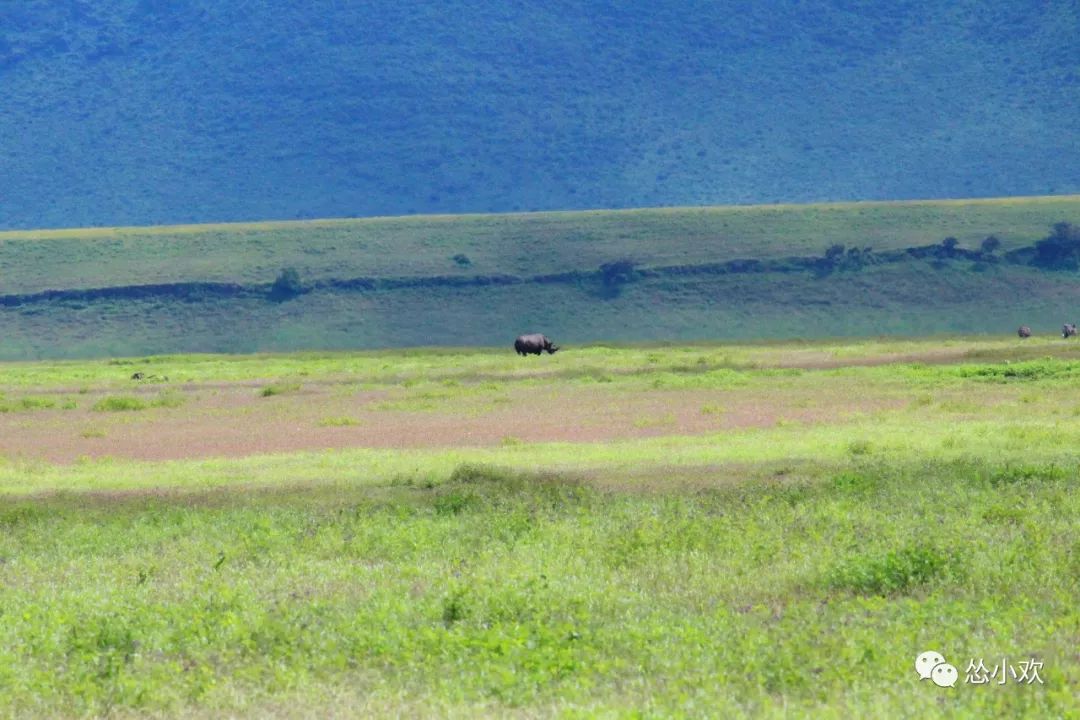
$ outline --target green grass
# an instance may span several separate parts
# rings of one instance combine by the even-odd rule
[[[281,267],[295,267],[304,282],[328,278],[495,274],[534,275],[578,269],[595,271],[601,264],[627,256],[646,266],[719,262],[742,258],[769,258],[821,254],[833,243],[884,250],[936,243],[955,235],[963,247],[974,248],[990,233],[1002,239],[1002,251],[1029,244],[1046,236],[1053,221],[1078,220],[1080,196],[747,206],[414,217],[289,222],[0,232],[0,264],[19,269],[0,280],[0,293],[29,293],[43,290],[201,281],[272,283]],[[465,251],[473,262],[468,268],[451,261],[452,251]]]
[[[21,570],[3,586],[3,706],[12,714],[160,711],[184,714],[194,708],[260,714],[308,706],[327,685],[343,688],[342,711],[360,696],[386,710],[417,707],[441,714],[555,713],[575,709],[621,713],[759,715],[811,712],[833,716],[889,717],[947,706],[962,715],[1053,716],[1067,711],[1078,670],[1070,660],[1079,622],[1073,595],[1076,468],[994,485],[995,466],[971,462],[876,462],[847,469],[848,484],[837,486],[825,470],[772,481],[757,478],[704,492],[600,490],[561,475],[535,477],[480,466],[460,467],[429,488],[392,483],[267,493],[221,492],[175,497],[59,497],[7,505],[0,551]],[[1031,655],[1043,660],[1045,684],[994,692],[969,684],[948,695],[915,680],[913,656],[932,646],[951,658]],[[47,587],[52,601],[35,602]],[[882,514],[883,503],[904,512]]]
[[[137,361],[198,382],[271,378],[391,391],[446,409],[523,389],[539,396],[600,392],[632,403],[642,391],[684,394],[694,414],[730,415],[739,399],[765,404],[778,395],[805,397],[807,409],[843,408],[860,400],[889,401],[859,414],[693,435],[587,443],[530,443],[508,436],[492,447],[345,450],[151,463],[102,458],[62,466],[11,456],[0,464],[0,716],[307,715],[831,717],[1069,717],[1080,672],[1074,655],[1080,628],[1077,606],[1080,417],[1061,391],[1080,371],[1075,343],[951,339],[588,349],[542,365],[483,351],[146,358]],[[124,384],[125,364],[83,362],[4,366],[5,392],[73,385],[99,391]],[[967,660],[1043,661],[1042,684],[1001,687],[963,684]],[[958,667],[962,682],[949,691],[918,680],[913,659],[932,648]],[[952,352],[950,364],[874,363],[933,351]],[[786,368],[783,364],[828,360],[856,363],[846,367]],[[705,393],[729,393],[722,405],[699,399]]]
[[[799,373],[784,366],[807,361],[860,364],[884,357],[928,357],[941,352],[947,360],[967,362],[963,368],[921,367],[884,368],[884,374],[902,373],[903,379],[980,375],[988,380],[997,377],[1007,380],[1017,373],[1031,373],[1015,364],[1021,360],[1033,367],[1046,360],[1066,373],[1080,357],[1080,343],[1047,334],[1020,342],[1012,333],[1002,336],[945,336],[926,338],[875,338],[690,344],[590,344],[540,358],[519,358],[511,350],[474,347],[422,348],[358,352],[312,352],[246,355],[192,354],[49,362],[4,362],[3,386],[16,389],[30,387],[71,388],[71,392],[89,392],[90,386],[131,389],[131,368],[151,367],[178,382],[267,381],[268,385],[295,385],[314,377],[342,382],[343,388],[393,386],[415,388],[425,383],[438,384],[439,391],[449,391],[468,381],[472,393],[478,383],[492,382],[487,391],[499,392],[501,382],[557,379],[585,383],[603,383],[604,379],[619,378],[668,381],[677,376],[694,376],[720,384],[739,381],[740,376],[726,371],[777,368],[782,373]],[[872,367],[860,372],[875,373]]]
[[[183,405],[185,401],[184,396],[176,391],[167,391],[159,393],[154,399],[147,400],[141,397],[127,396],[105,396],[93,404],[92,409],[99,412],[127,412],[144,410],[148,408],[177,408]]]
[[[0,393],[0,413],[23,412],[51,409],[58,407],[58,401],[55,397],[39,396],[28,395],[16,398],[9,398]],[[63,409],[71,409],[75,408],[75,402],[70,398],[65,398],[60,401],[59,406]]]
[[[160,392],[151,402],[152,407],[168,408],[172,409],[180,407],[185,403],[186,399],[181,392],[174,390]]]
[[[813,271],[645,276],[612,289],[590,275],[574,281],[502,285],[407,287],[362,291],[323,287],[281,303],[255,293],[241,297],[53,299],[0,308],[6,331],[0,356],[9,359],[102,357],[185,352],[245,352],[429,345],[509,345],[520,331],[541,330],[568,348],[595,341],[661,341],[1014,332],[1020,324],[1030,325],[1039,336],[1055,333],[1077,305],[1075,274],[1000,263],[978,272],[971,260],[911,260],[818,276]],[[991,233],[1003,241],[1003,250],[1028,245],[1045,236],[1054,222],[1080,220],[1080,198],[1068,196],[987,200],[696,208],[484,216],[457,216],[199,226],[0,233],[1,294],[139,284],[212,281],[263,284],[266,291],[282,267],[296,267],[304,284],[358,277],[381,279],[594,273],[605,263],[628,257],[644,268],[795,256],[820,256],[831,243],[885,250],[938,243],[951,234],[970,250]],[[464,246],[473,263],[465,268],[448,259]]]
[[[262,397],[271,397],[277,395],[289,394],[298,392],[302,386],[298,383],[275,383],[262,388],[258,394]]]
[[[361,424],[360,421],[354,418],[346,416],[334,416],[321,419],[317,424],[321,427],[342,427],[355,426]]]
[[[123,412],[144,410],[150,405],[140,398],[129,396],[108,396],[94,403],[93,410],[101,412]]]

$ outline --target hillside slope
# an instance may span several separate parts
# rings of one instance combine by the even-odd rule
[[[1073,0],[852,3],[830,0],[807,2],[603,2],[494,5],[463,0],[431,4],[391,2],[155,0],[29,0],[0,4],[0,163],[0,229],[443,213],[900,198],[1080,193],[1073,155],[1080,141],[1080,10]]]
[[[518,332],[541,329],[566,345],[600,341],[671,341],[895,334],[1012,332],[1023,322],[1043,335],[1075,319],[1080,302],[1080,232],[1069,241],[1072,254],[1051,268],[1034,251],[1057,223],[1080,225],[1080,196],[972,201],[707,208],[384,219],[0,233],[0,359],[65,358],[186,352],[217,352],[509,344]],[[273,287],[283,268],[296,269],[297,283]],[[1001,243],[988,252],[981,246],[990,235]]]

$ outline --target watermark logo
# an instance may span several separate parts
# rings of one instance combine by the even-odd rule
[[[916,659],[915,668],[921,680],[930,679],[940,687],[955,687],[958,675],[957,668],[946,662],[942,654],[935,651],[927,651],[920,654]]]
[[[1010,663],[1006,657],[1002,657],[999,663],[995,663],[992,669],[988,668],[982,658],[971,658],[967,664],[964,683],[977,685],[992,684],[1005,685],[1011,677],[1016,684],[1044,683],[1039,673],[1044,663],[1033,658],[1023,660],[1016,664]],[[941,653],[934,651],[927,651],[918,655],[915,661],[915,668],[921,680],[930,680],[939,687],[955,687],[959,674],[956,666],[949,664]]]
[[[947,663],[940,663],[933,668],[931,680],[940,687],[955,687],[958,676],[958,671],[956,667]]]
[[[1006,685],[1010,676],[1016,684],[1031,684],[1035,683],[1044,684],[1039,672],[1043,666],[1043,662],[1033,659],[1023,660],[1015,665],[1009,662],[1006,657],[1002,657],[999,663],[994,664],[992,670],[988,669],[983,659],[970,659],[966,671],[965,683],[974,684],[986,684],[995,683],[999,685]]]

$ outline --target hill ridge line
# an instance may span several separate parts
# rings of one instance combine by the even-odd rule
[[[585,282],[594,281],[612,291],[639,278],[671,276],[812,272],[822,275],[857,271],[867,266],[930,259],[942,261],[963,260],[992,264],[1029,265],[1034,247],[1027,246],[998,255],[960,248],[947,249],[939,243],[877,252],[870,249],[851,248],[840,256],[792,256],[784,258],[741,258],[721,262],[638,267],[630,261],[617,262],[594,270],[576,270],[527,276],[504,274],[478,275],[429,275],[389,277],[362,276],[351,278],[325,278],[310,282],[300,291],[275,298],[272,283],[249,283],[198,281],[109,286],[93,288],[51,289],[30,293],[0,294],[0,306],[18,306],[51,301],[83,301],[169,297],[185,300],[197,300],[210,297],[256,297],[280,301],[308,293],[326,290],[369,292],[428,287],[472,287]]]

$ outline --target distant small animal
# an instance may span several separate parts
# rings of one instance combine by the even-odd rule
[[[1062,337],[1065,338],[1072,337],[1077,335],[1077,327],[1075,323],[1067,323],[1063,325],[1062,332]]]
[[[519,355],[524,356],[530,354],[540,355],[543,351],[553,354],[559,350],[559,346],[554,345],[547,337],[538,333],[519,335],[514,344],[515,350]]]
[[[167,382],[169,378],[163,375],[156,375],[152,374],[148,375],[143,372],[136,372],[131,376],[131,380],[136,381],[148,381],[152,380],[162,382]]]
[[[1032,334],[1030,327],[1023,325],[1019,327],[1017,333],[1020,338],[1029,338]]]

